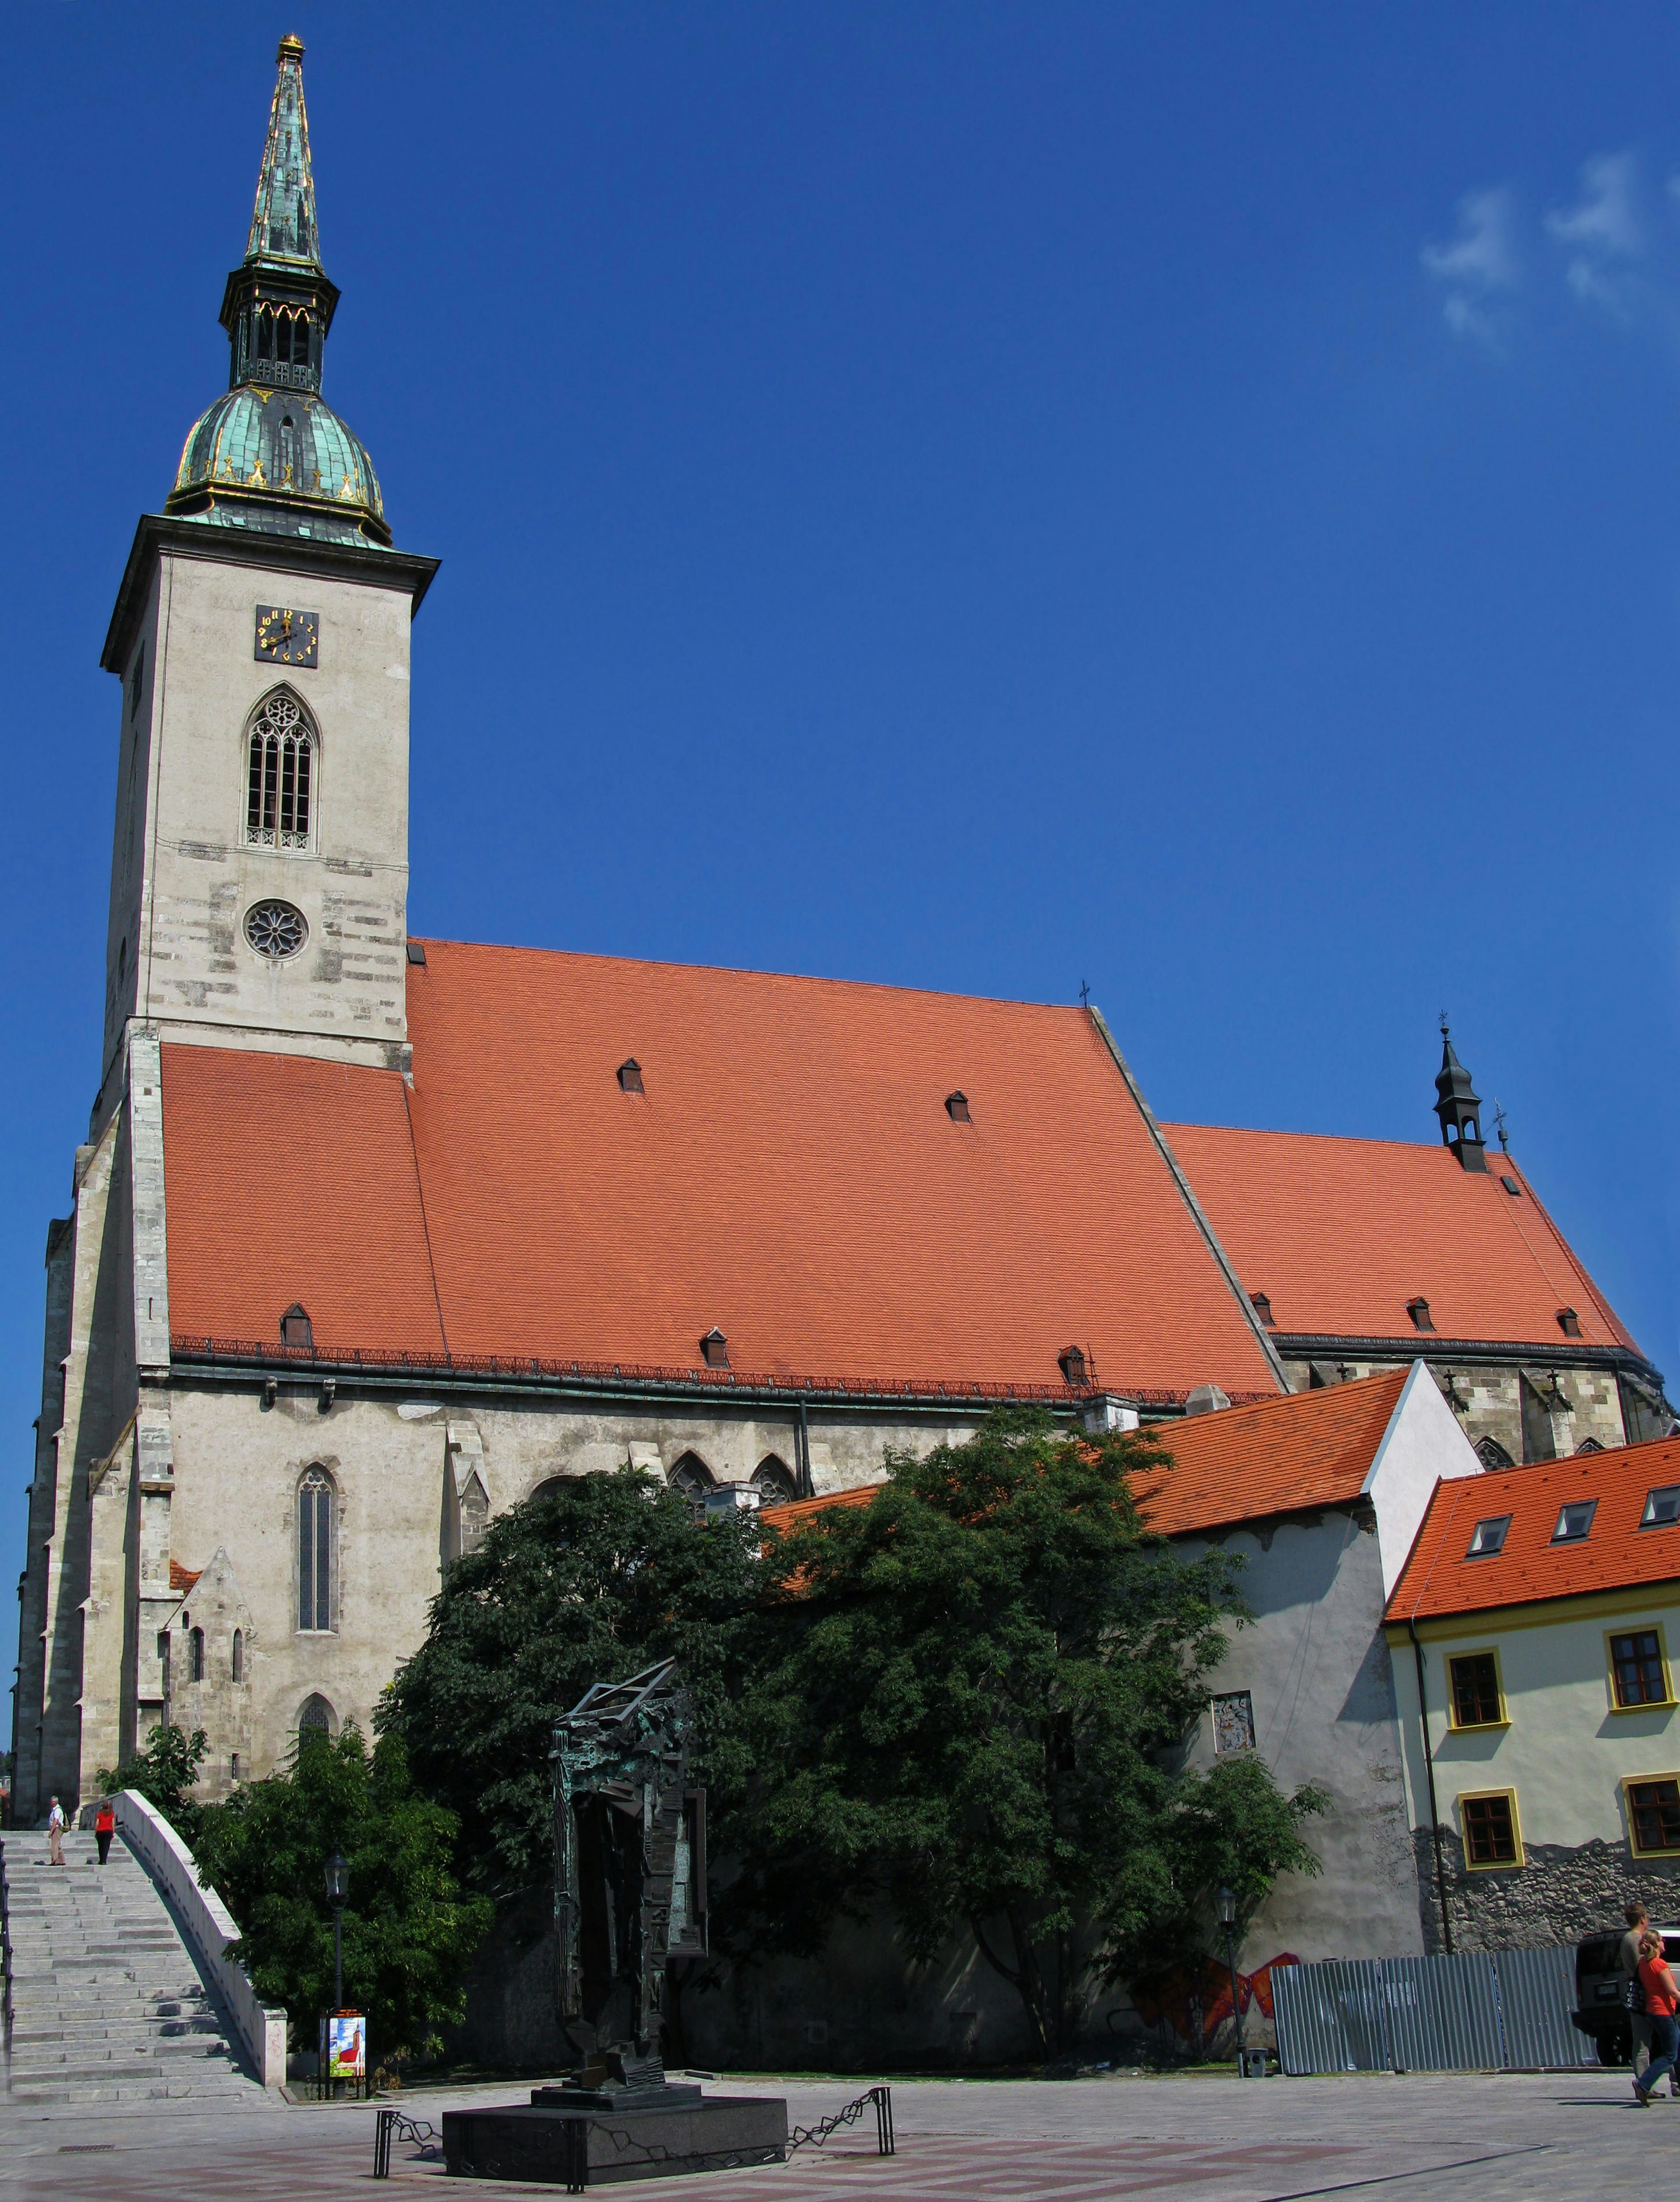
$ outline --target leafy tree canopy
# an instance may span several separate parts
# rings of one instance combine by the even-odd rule
[[[217,1887],[243,1930],[234,1951],[265,1999],[285,2005],[306,2039],[313,2016],[331,2008],[334,1985],[333,1916],[325,1893],[325,1864],[336,1847],[349,1863],[349,1891],[342,1917],[345,2006],[368,2014],[370,2046],[380,2060],[436,2052],[442,2027],[463,2017],[464,1969],[489,1923],[491,1906],[482,1897],[463,1896],[454,1877],[451,1852],[457,1828],[452,1814],[416,1793],[400,1740],[386,1735],[370,1753],[358,1729],[349,1724],[337,1739],[304,1734],[289,1769],[238,1791],[227,1803],[203,1807],[195,1853],[202,1881]]]
[[[115,1769],[101,1769],[96,1777],[102,1793],[109,1797],[125,1788],[134,1791],[151,1803],[192,1849],[196,1843],[202,1809],[191,1795],[209,1746],[204,1730],[196,1728],[190,1736],[176,1727],[159,1725],[150,1730],[144,1747]]]
[[[693,1699],[713,1767],[723,1763],[740,1675],[744,1619],[759,1595],[761,1533],[746,1515],[696,1531],[684,1498],[628,1466],[615,1474],[564,1478],[491,1522],[480,1549],[454,1563],[433,1606],[427,1642],[399,1673],[375,1719],[379,1728],[405,1741],[416,1780],[460,1817],[465,1869],[478,1885],[498,1893],[533,1885],[552,1871],[551,1792],[548,1758],[553,1726],[598,1680],[620,1680],[658,1659],[675,1655]]]
[[[1199,1776],[1176,1770],[1188,1728],[1207,1701],[1206,1675],[1225,1649],[1224,1622],[1242,1613],[1228,1557],[1183,1557],[1143,1525],[1131,1485],[1138,1474],[1170,1471],[1170,1458],[1136,1434],[1088,1440],[1058,1433],[1047,1414],[1002,1410],[970,1443],[890,1459],[891,1477],[867,1505],[834,1508],[808,1518],[781,1542],[772,1563],[783,1595],[763,1624],[763,1671],[743,1705],[737,1763],[753,1770],[733,1798],[733,1837],[747,1868],[720,1907],[734,1940],[817,1949],[836,1915],[887,1898],[913,1958],[931,1959],[953,1931],[970,1930],[983,1957],[1018,1990],[1038,2049],[1071,2047],[1089,1984],[1129,1964],[1161,1964],[1200,1934],[1209,1890],[1229,1877],[1251,1911],[1280,1870],[1316,1870],[1299,1825],[1320,1803],[1310,1792],[1286,1800],[1259,1760]]]

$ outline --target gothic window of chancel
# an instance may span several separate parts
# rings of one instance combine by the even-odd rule
[[[335,1493],[330,1479],[321,1468],[310,1468],[301,1480],[298,1488],[298,1627],[302,1632],[329,1633],[334,1626]]]
[[[307,713],[297,698],[281,688],[263,699],[251,724],[247,750],[245,837],[247,845],[283,851],[305,851],[310,845],[316,779],[317,736]]]

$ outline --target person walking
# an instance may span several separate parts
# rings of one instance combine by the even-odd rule
[[[1665,1960],[1661,1937],[1648,1926],[1639,1934],[1639,1980],[1644,1993],[1645,2014],[1651,2024],[1653,2058],[1642,2080],[1636,2076],[1632,2083],[1638,2106],[1648,2106],[1651,2093],[1659,2078],[1669,2076],[1671,2088],[1677,2056],[1680,2050],[1680,2025],[1677,2025],[1676,2013],[1680,2011],[1680,1986]]]
[[[109,1796],[100,1802],[94,1825],[98,1856],[98,1863],[102,1867],[107,1863],[115,1827],[115,1812]]]
[[[50,1864],[62,1867],[65,1862],[62,1851],[62,1837],[67,1823],[58,1797],[52,1795],[48,1824]]]
[[[1618,1963],[1626,1983],[1625,2000],[1629,2010],[1631,2036],[1631,2061],[1634,2076],[1638,2079],[1648,2068],[1653,2058],[1653,2038],[1649,2020],[1643,2008],[1642,1990],[1639,1983],[1640,1939],[1648,1922],[1646,1907],[1636,1901],[1626,1905],[1624,1915],[1628,1931],[1622,1936],[1618,1949]],[[1676,2093],[1673,2076],[1670,2081],[1671,2099]]]

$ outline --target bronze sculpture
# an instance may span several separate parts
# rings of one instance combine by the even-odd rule
[[[557,1987],[561,2025],[581,2061],[573,2085],[595,2092],[661,2086],[667,1964],[673,1956],[702,1954],[705,1949],[704,1792],[688,1782],[688,1757],[695,1712],[670,1659],[619,1683],[594,1685],[554,1730],[552,1752],[556,1863]]]

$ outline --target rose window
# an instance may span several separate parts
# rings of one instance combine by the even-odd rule
[[[245,933],[249,945],[258,954],[274,962],[296,955],[307,939],[307,924],[301,912],[291,904],[279,900],[266,900],[251,906],[245,918]]]

